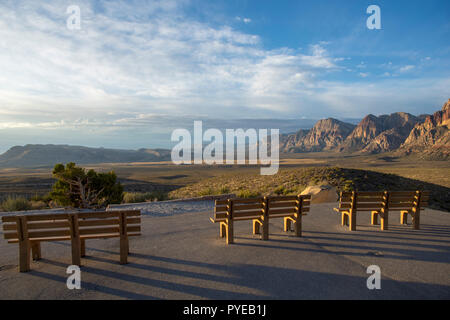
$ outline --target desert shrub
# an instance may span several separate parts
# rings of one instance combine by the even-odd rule
[[[32,201],[39,202],[41,201],[46,203],[48,204],[51,200],[52,202],[52,198],[50,194],[40,195],[38,194],[34,194],[36,195],[32,196],[30,200]]]
[[[153,199],[149,194],[145,193],[128,192],[124,192],[123,199],[122,203],[136,203],[150,201]]]
[[[252,191],[250,190],[246,189],[241,191],[236,195],[240,198],[255,198],[260,196],[260,193],[256,191]]]
[[[41,210],[49,207],[49,204],[43,201],[36,201],[32,200],[30,201],[31,209],[34,210]]]
[[[282,185],[277,187],[276,187],[273,192],[278,195],[285,195],[289,193],[289,190]]]
[[[24,197],[19,197],[9,196],[1,203],[1,207],[4,211],[8,212],[17,211],[23,211],[32,209],[31,202]]]
[[[198,192],[198,196],[203,196],[214,195],[215,193],[214,189],[210,187],[207,187],[203,189]]]
[[[152,192],[141,193],[137,192],[124,192],[123,199],[122,203],[136,203],[154,201],[162,201],[167,199],[168,198],[166,193],[159,191],[154,191]]]
[[[223,186],[219,188],[218,193],[219,194],[225,194],[230,193],[230,189],[228,187],[224,186]]]

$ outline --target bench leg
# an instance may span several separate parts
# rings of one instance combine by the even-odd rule
[[[405,225],[407,225],[408,211],[401,211],[400,214],[400,224]]]
[[[81,257],[85,257],[86,255],[86,250],[85,239],[81,239],[80,242],[81,240]]]
[[[128,239],[127,235],[121,235],[120,238],[120,264],[127,264],[128,262],[127,260],[128,256],[129,246]]]
[[[420,212],[419,210],[415,212],[412,217],[413,228],[416,230],[419,230],[420,228]]]
[[[378,225],[378,215],[379,215],[378,211],[372,211],[371,216],[371,224],[374,225]]]
[[[388,230],[389,222],[388,224],[389,213],[390,212],[386,211],[382,213],[381,218],[381,230]]]
[[[72,265],[82,266],[81,265],[81,242],[79,237],[74,237],[76,238],[72,238],[72,244],[71,242],[72,252]]]
[[[267,215],[263,221],[262,226],[262,240],[268,240],[269,238],[269,223]]]
[[[349,216],[350,220],[349,223],[349,228],[351,231],[355,231],[356,229],[356,213],[350,213]]]
[[[284,220],[284,231],[287,232],[291,231],[291,220],[287,217],[285,217]]]
[[[224,238],[226,235],[226,224],[224,222],[220,222],[219,231],[220,238]]]
[[[233,244],[234,242],[234,230],[233,221],[232,219],[228,219],[226,229],[226,243],[229,244]]]
[[[348,216],[346,212],[342,212],[341,217],[341,225],[344,226],[348,226]]]
[[[294,226],[295,236],[297,237],[301,237],[302,235],[302,218],[301,213],[297,218],[295,224],[294,222]]]
[[[261,233],[260,230],[260,222],[256,219],[254,219],[253,222],[253,235],[259,234]]]
[[[33,242],[31,243],[32,257],[33,260],[37,260],[36,261],[41,259],[41,247],[40,242],[36,241],[38,242]]]
[[[19,271],[22,272],[26,272],[30,271],[30,250],[31,252],[30,244],[28,240],[24,240],[26,241],[20,241],[19,244]]]

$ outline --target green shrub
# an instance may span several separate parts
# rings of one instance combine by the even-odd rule
[[[1,203],[1,207],[4,211],[8,212],[17,211],[21,211],[30,210],[32,206],[31,205],[30,201],[28,200],[24,197],[20,197],[8,196],[6,200],[5,200]]]

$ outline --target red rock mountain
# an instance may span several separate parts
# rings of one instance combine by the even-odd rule
[[[289,135],[286,140],[281,149],[285,152],[307,152],[328,151],[334,149],[341,144],[354,128],[356,126],[331,118],[323,119],[318,121],[311,130],[300,130],[295,134]]]
[[[406,138],[414,125],[420,121],[418,118],[408,113],[400,112],[399,112],[388,115],[382,115],[378,117],[370,114],[364,118],[346,139],[339,149],[339,151],[352,152],[359,151],[367,153],[377,153],[394,150],[398,148]]]
[[[450,99],[443,105],[443,106],[441,111],[437,111],[432,115],[428,116],[423,123],[416,124],[399,149],[399,153],[404,154],[409,154],[418,153],[422,158],[441,159],[450,159]]]
[[[357,126],[331,118],[319,120],[310,131],[303,129],[294,134],[282,136],[280,147],[281,152],[309,152],[324,151],[347,152],[370,153],[374,154],[391,151],[395,151],[402,155],[417,154],[425,158],[444,159],[450,159],[450,98],[444,105],[441,111],[436,112],[432,115],[426,115],[414,116],[408,113],[398,112],[387,115],[376,116],[371,114],[364,117]]]

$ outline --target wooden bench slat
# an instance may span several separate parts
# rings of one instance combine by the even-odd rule
[[[262,215],[262,211],[260,210],[252,210],[254,211],[249,211],[233,212],[233,220],[234,218],[243,217],[248,217],[253,216],[260,217]]]
[[[216,206],[219,205],[226,205],[228,202],[228,200],[215,200],[215,204]]]
[[[261,203],[263,202],[263,198],[247,199],[243,198],[245,199],[233,199],[230,201],[234,204],[238,204],[253,203]]]
[[[271,215],[282,214],[291,214],[296,213],[296,208],[292,208],[294,207],[290,208],[274,209],[269,209],[269,213],[268,214],[270,219]]]
[[[119,219],[117,218],[113,218],[115,219],[79,219],[78,223],[80,227],[92,226],[111,225],[119,225]]]
[[[10,232],[2,234],[4,235],[4,239],[17,239],[18,237],[18,236],[17,232]]]
[[[28,223],[27,227],[28,227],[29,230],[44,229],[52,229],[65,228],[69,228],[69,224],[68,221],[64,221],[56,220],[58,221],[48,222],[40,222]]]
[[[70,236],[70,230],[66,229],[67,230],[59,230],[39,231],[30,231],[28,234],[30,239],[33,238],[42,238],[49,237],[66,236]]]
[[[296,201],[290,201],[288,202],[274,202],[276,203],[269,202],[269,208],[277,208],[290,207],[294,207],[298,204],[297,203]]]
[[[252,204],[236,205],[233,206],[233,213],[240,211],[246,211],[256,209],[261,209],[263,208],[263,204],[262,203],[258,204],[260,203],[256,204]]]
[[[219,213],[220,212],[227,212],[227,207],[224,208],[220,207],[216,207],[215,210],[215,212]]]
[[[270,202],[274,202],[272,203],[279,202],[288,201],[297,200],[297,196],[293,195],[291,196],[274,196],[268,197],[269,201]]]
[[[17,231],[17,224],[15,223],[9,223],[7,224],[3,224],[3,230],[6,231]]]

